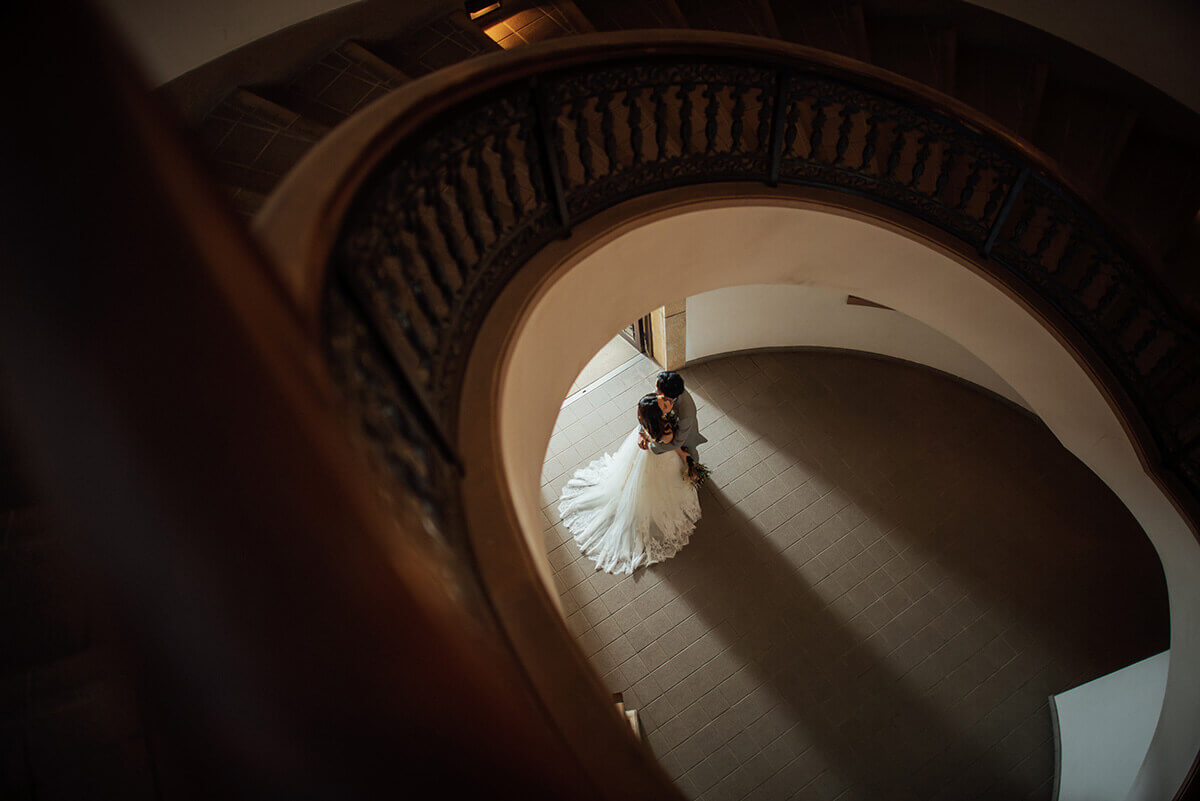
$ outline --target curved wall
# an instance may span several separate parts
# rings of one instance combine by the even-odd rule
[[[1200,597],[1193,591],[1200,579],[1200,545],[1180,514],[1143,468],[1136,451],[1104,394],[1068,349],[1029,310],[969,265],[928,242],[876,220],[872,223],[798,199],[734,197],[735,189],[726,189],[720,200],[697,200],[694,188],[620,206],[576,229],[571,241],[547,248],[542,266],[557,265],[525,307],[500,366],[500,451],[516,512],[536,554],[541,554],[539,472],[560,400],[583,364],[624,322],[670,301],[735,284],[786,284],[818,286],[871,298],[925,323],[975,354],[1020,395],[1067,447],[1115,491],[1147,532],[1162,559],[1171,603],[1172,659],[1162,714],[1130,798],[1166,800],[1182,785],[1200,744]],[[647,209],[638,220],[636,203]]]
[[[216,0],[200,3],[189,0],[101,0],[101,5],[133,48],[153,85],[159,85],[235,49],[287,27],[338,8],[353,4],[354,0]]]
[[[812,286],[742,285],[707,292],[687,298],[686,358],[689,362],[735,351],[777,347],[826,347],[870,352],[925,365],[976,384],[1021,406],[1026,405],[1017,393],[983,362],[953,340],[918,321],[895,310],[847,304],[847,293]]]
[[[1194,44],[1200,37],[1200,6],[1191,0],[1144,0],[1134,3],[1123,0],[1059,0],[1052,2],[1037,0],[966,0],[1052,34],[1101,57],[1155,86],[1193,110],[1200,112],[1200,51]]]
[[[1061,0],[1055,4],[1028,0],[966,0],[1058,36],[1113,63],[1157,87],[1194,110],[1200,112],[1200,51],[1191,44],[1200,37],[1200,7],[1184,0]],[[336,9],[354,5],[367,7],[371,2],[345,0],[212,0],[206,4],[181,0],[99,0],[142,62],[154,85],[161,84],[240,47],[288,27]],[[415,18],[462,6],[445,0],[406,0],[403,9],[389,8],[387,14],[400,11]]]

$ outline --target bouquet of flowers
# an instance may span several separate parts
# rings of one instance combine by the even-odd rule
[[[704,465],[695,461],[689,456],[687,463],[687,468],[686,479],[689,483],[698,488],[708,479],[711,474],[711,470]]]

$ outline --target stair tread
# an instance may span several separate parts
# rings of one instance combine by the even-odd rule
[[[415,78],[479,55],[502,50],[479,26],[469,20],[464,12],[456,12],[448,16],[434,21],[389,40],[368,42],[370,50],[398,68],[407,75]]]
[[[871,17],[866,21],[872,61],[877,65],[943,92],[952,93],[954,89],[957,37],[956,29],[934,17]]]
[[[960,45],[956,61],[955,94],[962,100],[1025,139],[1032,138],[1045,88],[1048,70],[1045,64],[1000,48]]]
[[[1050,79],[1034,134],[1034,142],[1049,155],[1057,160],[1074,181],[1097,197],[1101,196],[1136,120],[1136,111],[1099,93],[1056,82]]]
[[[482,30],[502,48],[507,49],[517,46],[550,40],[580,33],[574,22],[561,10],[552,4],[544,4],[523,9],[494,22],[483,25]]]
[[[263,94],[331,128],[364,106],[407,82],[407,75],[357,42],[346,42],[295,75],[285,84],[260,90]]]
[[[824,0],[808,3],[794,3],[787,0],[772,0],[772,7],[781,38],[795,43],[828,51],[860,60],[868,60],[870,56],[862,8],[859,3],[842,0]]]
[[[751,35],[772,36],[771,25],[764,16],[762,7],[757,0],[678,0],[678,6],[691,28],[698,29],[724,31]]]
[[[658,0],[575,0],[580,10],[592,23],[598,31],[613,31],[648,28],[679,28],[678,20],[674,17],[672,8]]]
[[[329,130],[326,124],[309,118],[254,91],[240,89],[233,92],[208,115],[196,131],[200,147],[213,161],[221,182],[266,195],[282,177]]]

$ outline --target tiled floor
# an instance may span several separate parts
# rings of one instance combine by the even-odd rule
[[[638,355],[639,351],[622,336],[618,335],[603,347],[583,368],[568,392],[568,398],[602,378],[609,373]]]
[[[505,50],[524,44],[529,44],[576,33],[576,29],[569,19],[552,3],[523,10],[487,27],[485,32]]]
[[[1166,648],[1167,612],[1162,572],[1148,541],[1117,500],[1034,419],[969,386],[914,366],[840,353],[799,352],[726,358],[683,371],[699,407],[701,430],[710,440],[701,457],[715,472],[702,494],[703,519],[689,546],[674,559],[624,578],[592,571],[558,521],[555,498],[572,471],[619,441],[634,425],[633,402],[650,387],[655,368],[647,359],[561,411],[543,474],[547,546],[572,631],[609,686],[640,710],[649,746],[689,797],[708,799],[1049,799],[1054,761],[1047,697]]]

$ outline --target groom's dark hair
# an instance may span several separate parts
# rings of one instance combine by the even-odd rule
[[[684,391],[684,380],[679,374],[673,371],[665,371],[658,374],[656,385],[659,392],[668,398],[675,399],[679,397]]]

